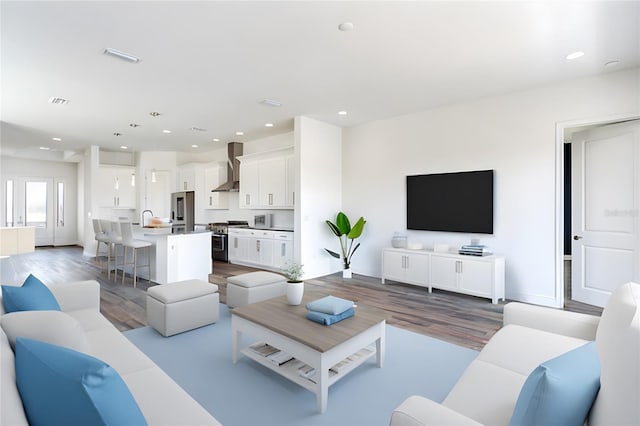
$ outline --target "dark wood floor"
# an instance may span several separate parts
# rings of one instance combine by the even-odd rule
[[[339,273],[305,281],[306,288],[323,291],[329,294],[383,309],[390,314],[389,324],[474,349],[481,349],[488,340],[502,326],[502,315],[504,303],[493,305],[486,299],[435,290],[431,294],[424,288],[398,283],[381,284],[380,279],[355,275],[347,281]],[[150,286],[146,280],[139,279],[137,288],[133,288],[131,277],[126,277],[125,285],[108,279],[99,262],[82,254],[82,247],[39,248],[33,253],[10,257],[10,264],[16,277],[22,279],[31,272],[46,283],[56,283],[77,280],[96,279],[101,285],[101,311],[121,331],[146,325],[146,289]],[[209,281],[218,285],[222,302],[226,302],[226,277],[254,270],[243,266],[216,262]],[[566,309],[576,311],[599,314],[601,309],[569,301]],[[8,271],[3,271],[3,278]]]

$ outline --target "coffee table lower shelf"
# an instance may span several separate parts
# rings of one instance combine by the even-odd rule
[[[313,392],[315,392],[318,383],[317,374],[306,376],[301,374],[301,369],[307,370],[312,368],[315,374],[316,372],[314,368],[300,360],[293,358],[291,360],[279,365],[267,357],[257,353],[249,347],[240,350],[242,354],[264,366],[274,371],[297,384]],[[332,385],[353,370],[365,362],[370,358],[376,355],[375,346],[370,345],[353,354],[346,358],[337,365],[332,366],[329,370],[328,379],[328,386]]]
[[[382,367],[384,363],[385,335],[385,324],[384,320],[327,351],[321,352],[302,344],[297,341],[277,333],[267,328],[232,314],[232,360],[235,365],[241,354],[279,374],[302,387],[316,394],[318,410],[321,414],[326,411],[329,387],[375,355],[378,367]],[[241,349],[243,333],[257,339],[252,345],[256,342],[264,342],[289,354],[299,363],[303,363],[315,370],[314,380],[301,376],[292,361],[279,365],[262,355],[257,353],[248,346]],[[352,361],[342,364],[333,375],[330,369],[342,362],[349,357],[353,357]]]

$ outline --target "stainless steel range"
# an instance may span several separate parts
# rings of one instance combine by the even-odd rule
[[[229,221],[227,222],[208,223],[208,228],[212,233],[212,259],[215,260],[228,262],[228,227],[234,227],[249,228],[248,221]]]

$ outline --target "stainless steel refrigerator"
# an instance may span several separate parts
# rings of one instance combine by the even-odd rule
[[[172,209],[171,213],[172,227],[172,233],[181,233],[194,231],[194,191],[186,191],[182,192],[177,192],[172,194]]]

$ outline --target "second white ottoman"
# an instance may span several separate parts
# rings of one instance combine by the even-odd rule
[[[201,280],[188,280],[149,287],[147,291],[147,320],[148,324],[166,337],[213,323],[217,322],[219,318],[219,301],[218,286]]]
[[[231,308],[238,307],[268,299],[284,295],[286,290],[285,284],[286,280],[284,276],[274,273],[263,271],[257,271],[234,276],[227,279],[227,306]]]

